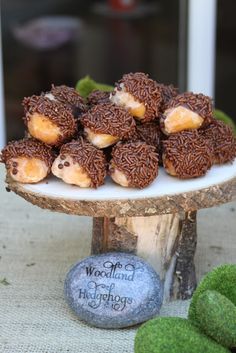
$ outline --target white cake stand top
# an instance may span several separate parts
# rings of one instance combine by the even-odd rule
[[[35,184],[21,184],[14,182],[8,178],[7,181],[9,188],[32,203],[44,208],[71,214],[86,215],[97,217],[134,216],[138,216],[160,214],[172,213],[184,211],[191,211],[231,201],[236,195],[236,160],[231,164],[227,164],[220,166],[213,166],[206,176],[199,178],[185,180],[181,180],[167,175],[163,168],[160,168],[159,175],[153,183],[148,187],[141,190],[128,188],[124,188],[116,184],[108,177],[104,185],[96,189],[84,189],[63,183],[62,181],[51,176],[42,182]]]

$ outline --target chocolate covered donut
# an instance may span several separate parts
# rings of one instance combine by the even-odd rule
[[[91,107],[98,104],[105,103],[109,103],[110,100],[109,99],[110,93],[108,92],[96,90],[95,90],[91,92],[87,98],[87,101],[90,107]]]
[[[52,84],[51,91],[45,94],[45,96],[52,100],[60,101],[60,102],[69,106],[73,111],[75,116],[79,115],[87,110],[87,107],[85,103],[83,98],[81,96],[73,87],[69,87],[65,85],[56,86]]]
[[[50,172],[51,166],[55,157],[51,147],[45,145],[39,141],[32,139],[22,139],[24,140],[14,141],[10,142],[1,152],[1,160],[6,166],[7,171],[11,178],[18,182],[23,183],[36,183],[44,179]]]
[[[214,164],[221,164],[233,161],[236,156],[236,140],[233,132],[230,126],[219,120],[213,119],[210,125],[205,128],[200,130],[201,135],[211,143],[213,147],[214,153]]]
[[[134,73],[125,74],[120,81],[116,84],[115,90],[111,93],[110,100],[115,104],[119,106],[123,107],[129,111],[131,115],[143,122],[154,120],[158,115],[162,102],[162,90],[160,86],[154,80],[150,79],[148,75],[138,72]]]
[[[163,164],[165,169],[170,175],[178,177],[182,179],[193,178],[202,176],[206,174],[211,167],[213,163],[213,150],[212,146],[209,141],[203,138],[200,133],[196,129],[191,131],[185,131],[178,133],[170,135],[169,138],[163,141]]]
[[[189,130],[198,129],[205,126],[209,125],[213,118],[213,114],[212,99],[202,94],[195,94],[191,92],[187,92],[178,95],[171,99],[167,105],[166,109],[160,120],[161,120],[161,127],[163,132],[168,135],[174,133],[180,132],[185,130]]]
[[[104,103],[95,106],[82,116],[81,122],[84,127],[85,135],[90,142],[95,146],[99,148],[104,148],[109,146],[117,142],[117,141],[129,138],[134,133],[135,129],[135,122],[132,116],[125,110],[113,104],[109,103]]]
[[[109,169],[109,173],[111,177],[114,181],[122,186],[126,187],[139,188],[144,188],[151,184],[158,175],[158,155],[154,146],[149,145],[144,142],[121,142],[113,147],[112,154],[112,158],[110,162]]]
[[[145,142],[148,144],[152,145],[158,149],[160,144],[160,128],[157,122],[150,122],[148,123],[136,125],[136,133],[134,139],[136,140],[140,140]]]
[[[35,138],[49,145],[54,146],[59,146],[63,143],[74,137],[77,131],[77,126],[76,121],[73,116],[72,110],[68,106],[57,101],[52,100],[44,96],[38,96],[34,95],[30,97],[24,98],[23,103],[24,108],[25,112],[25,116],[24,121],[28,128],[30,135]]]
[[[158,84],[159,88],[160,88],[162,97],[162,101],[160,109],[162,113],[167,109],[167,106],[169,102],[172,98],[177,96],[178,94],[178,89],[173,86],[172,84],[170,85]]]
[[[88,142],[83,139],[84,138],[80,138],[66,144],[61,147],[59,156],[55,160],[52,166],[52,173],[57,177],[61,179],[66,183],[76,185],[80,187],[86,188],[90,187],[92,188],[96,188],[101,185],[104,184],[104,180],[106,176],[106,161],[104,153],[100,150],[96,148]]]

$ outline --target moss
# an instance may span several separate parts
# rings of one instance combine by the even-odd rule
[[[227,114],[220,110],[216,109],[215,109],[213,113],[214,117],[218,120],[220,120],[224,122],[224,123],[229,125],[231,126],[233,130],[235,135],[236,135],[236,126],[234,122]]]
[[[197,318],[203,332],[216,341],[221,344],[227,347],[236,347],[236,306],[227,298],[216,291],[207,290],[202,294],[200,295],[196,304],[196,312]]]
[[[99,90],[107,92],[109,92],[113,90],[113,87],[105,84],[99,83],[98,83],[88,76],[85,76],[85,77],[81,79],[77,82],[76,89],[80,94],[82,97],[87,98],[88,95],[94,90]]]
[[[159,317],[148,322],[141,326],[138,331],[135,338],[135,353],[229,353],[229,350],[221,346],[203,334],[193,325],[188,320],[179,318],[167,317]]]
[[[196,304],[200,295],[207,290],[216,290],[221,294],[225,296],[236,306],[236,265],[228,264],[224,265],[218,267],[214,269],[205,276],[201,281],[193,295],[189,310],[188,316],[191,321],[197,326],[199,325],[196,315]]]

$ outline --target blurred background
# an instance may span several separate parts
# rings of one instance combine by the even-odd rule
[[[4,123],[6,127],[5,140],[19,139],[24,133],[24,126],[21,119],[23,112],[21,101],[24,96],[36,94],[49,89],[52,83],[74,86],[78,79],[88,74],[97,81],[112,84],[126,72],[144,71],[159,82],[172,83],[183,91],[187,89],[200,90],[214,97],[216,107],[223,110],[236,120],[236,107],[234,101],[236,74],[235,62],[236,52],[236,23],[235,19],[236,5],[235,0],[155,0],[109,0],[105,1],[59,0],[2,0],[1,11],[3,94],[1,121],[2,139],[4,139]]]

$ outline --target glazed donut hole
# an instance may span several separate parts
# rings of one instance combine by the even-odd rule
[[[212,101],[209,97],[202,94],[197,94],[190,92],[187,92],[177,95],[170,99],[167,105],[167,108],[164,113],[161,117],[161,127],[164,134],[168,135],[176,133],[183,131],[192,130],[196,130],[200,128],[205,127],[211,123],[213,118],[213,110]]]
[[[84,127],[84,135],[95,147],[100,148],[105,148],[110,146],[118,142],[118,141],[127,139],[131,137],[135,132],[136,125],[134,120],[132,116],[126,110],[115,105],[110,103],[102,103],[93,107],[86,113],[82,116],[81,122]]]
[[[77,140],[74,140],[68,143],[63,145],[60,150],[60,153],[53,163],[52,168],[52,172],[57,178],[62,179],[65,183],[74,185],[78,186],[82,188],[96,188],[104,183],[106,175],[106,169],[107,165],[105,156],[102,150],[96,148],[88,142],[81,137]]]
[[[88,188],[92,185],[91,179],[88,174],[84,169],[84,168],[77,163],[74,162],[71,156],[67,155],[59,155],[55,160],[52,166],[51,172],[58,178],[62,179],[65,183],[69,184],[76,185],[82,188]]]
[[[37,183],[46,178],[50,170],[50,169],[45,162],[38,158],[16,157],[17,158],[13,158],[8,161],[8,171],[12,179],[20,183]]]
[[[90,128],[85,128],[84,130],[84,134],[87,139],[96,147],[102,149],[110,146],[114,144],[119,141],[119,137],[110,135],[109,134],[105,134],[93,132]]]
[[[198,114],[183,106],[179,106],[175,108],[171,108],[165,111],[164,115],[163,124],[163,132],[167,134],[170,134],[180,132],[184,130],[187,130],[198,129],[202,126],[204,119]]]
[[[57,125],[44,115],[36,113],[35,113],[28,115],[28,130],[31,136],[49,145],[57,145],[58,139],[59,141],[63,134],[58,125]]]
[[[148,186],[154,181],[158,174],[158,155],[155,147],[147,144],[144,142],[139,141],[135,142],[129,142],[119,143],[113,147],[112,154],[112,158],[110,162],[109,169],[109,174],[114,182],[124,187],[139,188],[141,189]]]
[[[124,108],[129,111],[130,114],[134,117],[139,120],[143,120],[145,116],[146,110],[145,104],[138,101],[133,95],[126,91],[124,84],[121,83],[119,89],[115,88],[114,92],[115,93],[110,95],[110,99],[112,103],[116,104],[116,105]]]
[[[118,106],[125,108],[130,114],[138,120],[143,123],[150,121],[155,120],[159,113],[162,105],[163,99],[163,87],[157,84],[157,82],[151,79],[150,79],[148,75],[141,72],[132,73],[126,74],[115,84],[116,86],[114,90],[110,95],[111,102]]]
[[[59,146],[75,136],[77,132],[77,124],[72,112],[71,108],[66,105],[64,105],[60,102],[47,97],[42,95],[38,97],[34,95],[30,97],[24,98],[23,103],[25,114],[24,121],[26,125],[31,136],[48,145],[53,146]]]
[[[56,156],[50,147],[45,145],[41,142],[31,138],[17,141],[13,141],[9,143],[2,151],[1,156],[1,161],[5,163],[8,174],[14,180],[20,183],[36,183],[46,178],[50,171],[53,160]]]

